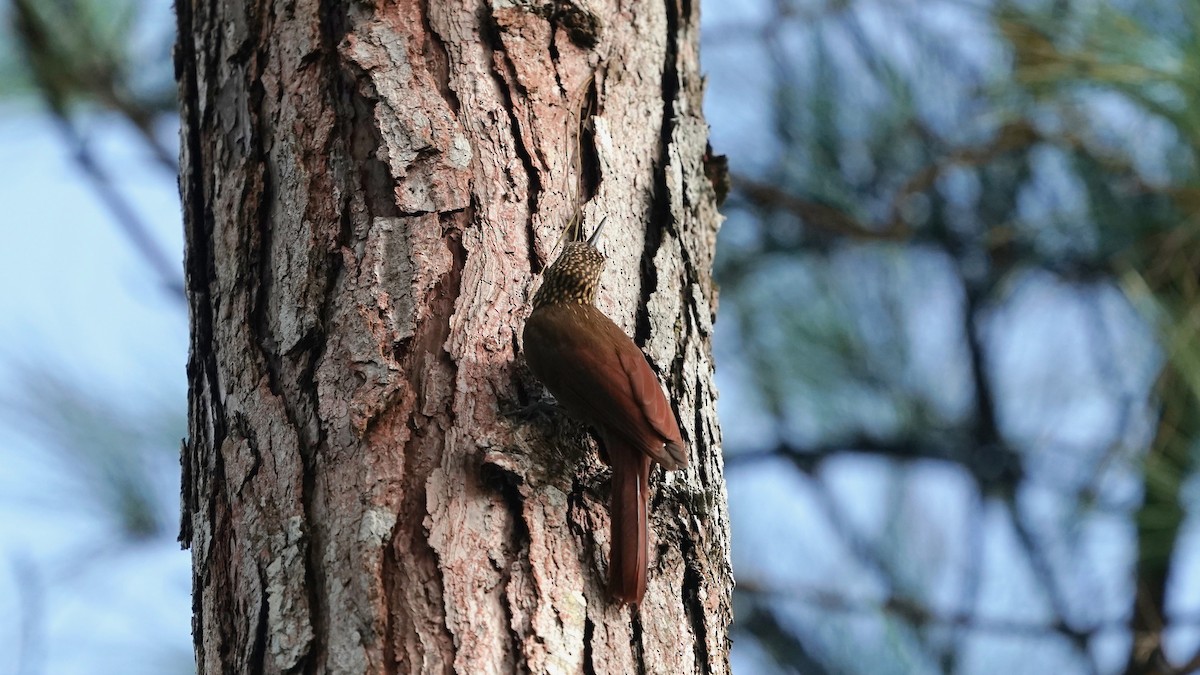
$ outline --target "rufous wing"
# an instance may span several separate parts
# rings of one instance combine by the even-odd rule
[[[525,325],[525,348],[527,361],[537,376],[572,415],[597,427],[602,436],[624,440],[670,470],[686,467],[687,457],[674,414],[650,366],[636,344],[599,310],[591,306],[574,305],[569,307],[553,307],[540,310]],[[591,330],[579,330],[579,325],[587,325]]]
[[[675,416],[674,412],[664,394],[658,380],[643,354],[630,339],[628,343],[633,349],[618,347],[617,353],[623,369],[628,377],[632,396],[648,424],[664,441],[664,451],[670,460],[665,462],[663,457],[655,456],[656,461],[669,470],[678,470],[686,467],[688,459]]]

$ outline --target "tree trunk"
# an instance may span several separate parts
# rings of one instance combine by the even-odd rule
[[[189,439],[183,449],[183,541],[194,557],[194,632],[199,672],[411,673],[727,672],[731,585],[727,515],[709,343],[716,300],[710,274],[718,217],[703,166],[707,129],[702,118],[696,7],[688,0],[534,4],[517,0],[373,3],[338,0],[245,3],[178,0],[177,75],[182,93],[186,269],[191,318]],[[643,346],[671,393],[692,458],[688,471],[652,478],[650,589],[640,609],[619,608],[606,597],[609,473],[583,431],[559,413],[529,414],[544,391],[528,372],[517,342],[539,277],[575,208],[572,119],[586,97],[594,106],[593,128],[581,142],[586,223],[609,216],[603,249],[610,259],[599,304]]]

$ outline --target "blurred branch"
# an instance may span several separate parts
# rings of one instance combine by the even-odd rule
[[[109,36],[101,35],[89,3],[83,0],[61,0],[55,3],[38,3],[33,0],[13,0],[14,9],[13,28],[20,41],[21,51],[29,66],[38,89],[52,109],[63,115],[73,99],[92,101],[117,113],[135,129],[157,163],[173,175],[178,173],[178,161],[174,149],[161,141],[154,129],[154,121],[165,111],[161,99],[135,96],[129,85],[130,58],[125,51],[124,30]],[[145,64],[135,64],[132,68],[143,69]]]
[[[36,568],[32,563],[23,557],[11,557],[10,562],[14,578],[19,609],[17,617],[19,624],[20,637],[17,645],[15,667],[15,675],[34,675],[41,672],[41,645],[40,632],[44,619],[44,594],[40,577]]]
[[[123,81],[123,66],[116,54],[94,31],[76,3],[70,3],[63,14],[73,18],[68,24],[51,26],[42,15],[45,5],[37,5],[31,0],[14,0],[14,28],[38,89],[63,137],[92,188],[113,217],[113,221],[160,280],[163,288],[182,304],[185,300],[181,263],[172,261],[151,233],[151,229],[117,188],[90,150],[87,140],[76,128],[69,111],[70,100],[75,97],[89,97],[118,113],[136,129],[158,163],[173,175],[178,172],[178,165],[170,151],[159,142],[153,131],[154,110],[134,100],[126,91]],[[65,30],[70,37],[61,36]]]
[[[882,227],[872,227],[857,221],[840,208],[797,196],[772,183],[760,181],[738,174],[732,174],[732,182],[740,197],[755,205],[791,212],[803,220],[805,224],[829,235],[842,236],[865,241],[903,241],[913,237],[913,230],[904,220],[902,214],[903,206],[909,198],[932,188],[936,180],[950,168],[965,166],[979,166],[1006,154],[1026,148],[1042,138],[1027,121],[1017,121],[1002,127],[990,144],[980,148],[962,149],[946,153],[943,158],[919,171],[909,178],[891,201],[890,216]]]
[[[978,482],[983,475],[992,475],[992,468],[984,472],[972,469],[972,463],[966,462],[957,449],[944,447],[939,444],[901,441],[894,443],[872,439],[864,441],[854,440],[819,446],[809,445],[802,446],[787,442],[780,442],[773,446],[754,450],[743,450],[731,451],[725,456],[724,463],[728,470],[735,471],[746,468],[758,463],[783,459],[807,475],[814,475],[823,463],[835,457],[856,454],[872,455],[898,462],[914,462],[926,460],[945,461],[961,466]],[[1065,495],[1075,495],[1081,501],[1087,500],[1090,510],[1105,514],[1127,515],[1137,504],[1120,501],[1103,501],[1093,492],[1080,492],[1072,485],[1055,484],[1042,480],[1041,485]]]
[[[902,588],[897,592],[898,583],[904,579],[898,570],[896,561],[882,554],[878,547],[866,537],[862,535],[852,521],[848,518],[825,481],[817,477],[813,482],[813,491],[826,521],[830,524],[832,529],[846,544],[848,549],[859,563],[863,564],[890,589],[891,597],[907,597],[912,589]],[[918,630],[918,639],[923,649],[933,651],[923,631]],[[909,621],[917,629],[923,628],[925,624]]]
[[[992,378],[986,362],[986,350],[980,324],[987,300],[994,291],[997,281],[996,270],[992,269],[990,274],[981,276],[963,275],[966,291],[966,335],[975,390],[976,412],[971,436],[977,448],[989,455],[1005,457],[1020,466],[1020,458],[1005,442],[997,421],[997,407]],[[1034,572],[1054,612],[1057,631],[1070,639],[1079,652],[1082,660],[1090,673],[1098,673],[1098,668],[1088,647],[1092,632],[1075,630],[1068,623],[1069,610],[1045,552],[1022,517],[1017,506],[1017,489],[1023,469],[1015,478],[998,482],[985,476],[980,488],[998,487],[1022,546]]]
[[[1098,667],[1089,648],[1089,643],[1095,632],[1095,628],[1083,629],[1074,628],[1069,620],[1070,608],[1059,586],[1056,575],[1044,549],[1019,511],[1014,498],[1004,500],[1017,535],[1017,539],[1024,550],[1036,578],[1049,602],[1056,618],[1055,624],[1059,626],[1058,632],[1068,638],[1080,653],[1083,662],[1091,673],[1098,673]]]
[[[1167,672],[1171,675],[1185,675],[1194,674],[1200,671],[1200,650],[1196,650],[1198,651],[1184,664],[1176,668],[1170,668]]]
[[[706,49],[723,47],[727,44],[769,40],[792,24],[804,26],[810,26],[843,12],[852,4],[844,1],[822,3],[815,7],[806,3],[803,7],[796,3],[784,1],[775,1],[773,5],[774,12],[769,21],[733,21],[705,27],[701,36],[702,43]]]
[[[1019,461],[1014,455],[1006,460],[988,456],[973,450],[964,442],[941,441],[937,442],[905,437],[882,439],[865,436],[840,439],[826,445],[799,445],[786,441],[781,441],[773,447],[752,451],[729,452],[725,458],[725,465],[732,469],[762,461],[780,458],[784,458],[805,474],[813,475],[824,462],[832,457],[856,453],[869,454],[900,461],[921,460],[936,460],[947,461],[961,466],[980,484],[1003,490],[1008,486],[1014,489],[1023,476]]]
[[[1172,367],[1163,375],[1159,393],[1164,402],[1154,444],[1146,458],[1143,468],[1144,501],[1135,518],[1138,534],[1137,581],[1131,623],[1135,638],[1126,672],[1131,674],[1154,673],[1161,669],[1155,664],[1165,661],[1162,644],[1168,596],[1166,592],[1172,574],[1173,560],[1185,514],[1181,494],[1184,478],[1190,476],[1192,471],[1191,455],[1196,432],[1194,402],[1189,394],[1181,391],[1179,374]]]
[[[773,611],[766,607],[754,606],[747,612],[740,612],[734,629],[752,634],[758,642],[780,666],[786,666],[794,672],[806,675],[832,675],[833,672],[811,653],[802,640],[798,639],[789,629],[781,624]],[[739,584],[738,594],[743,595]]]
[[[941,613],[913,599],[893,595],[877,600],[845,597],[838,592],[819,588],[791,586],[787,587],[761,586],[743,579],[739,581],[736,591],[738,595],[752,598],[757,602],[767,604],[783,601],[796,601],[830,612],[867,616],[889,615],[916,627],[932,625],[998,634],[1033,637],[1042,637],[1049,633],[1060,633],[1070,637],[1075,631],[1061,621],[1045,622],[982,616],[971,612]],[[1092,633],[1122,626],[1122,619],[1114,619],[1089,629]]]
[[[116,530],[99,537],[105,546],[118,541],[135,542],[170,534],[175,517],[172,507],[176,504],[166,496],[176,491],[171,483],[176,475],[162,471],[174,464],[175,442],[184,426],[177,411],[164,407],[138,416],[121,409],[108,398],[92,395],[44,368],[24,371],[14,388],[21,398],[0,400],[0,412],[47,450],[60,476],[68,481],[66,489],[60,489],[62,505],[73,502],[87,513],[108,518]]]
[[[151,233],[151,229],[141,218],[133,207],[112,182],[107,173],[99,164],[91,152],[87,140],[80,136],[69,119],[56,113],[57,126],[69,145],[74,148],[74,155],[79,166],[95,192],[113,216],[112,220],[159,279],[163,289],[180,303],[185,303],[186,299],[182,275],[182,262],[173,263]]]
[[[976,491],[969,496],[970,502],[965,520],[965,554],[966,558],[962,584],[959,590],[959,615],[977,618],[975,610],[980,590],[985,542],[984,501]],[[960,658],[966,651],[969,626],[953,625],[954,635],[944,651],[940,660],[943,673],[957,673]]]
[[[791,212],[803,220],[805,224],[829,234],[863,240],[897,241],[907,238],[911,232],[905,227],[874,230],[850,218],[842,209],[796,196],[773,184],[759,181],[734,173],[732,179],[733,186],[738,195],[752,204]]]

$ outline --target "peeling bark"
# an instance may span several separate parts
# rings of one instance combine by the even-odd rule
[[[179,0],[176,66],[183,108],[181,191],[185,208],[187,285],[191,316],[189,438],[183,450],[183,542],[193,554],[195,641],[199,672],[727,673],[731,580],[727,515],[709,342],[717,294],[709,276],[719,216],[702,164],[706,143],[695,7],[689,2],[378,1],[316,0],[247,3]],[[600,295],[600,306],[642,344],[669,389],[693,457],[687,472],[652,477],[650,588],[639,610],[620,609],[605,597],[609,473],[582,430],[563,417],[525,414],[543,391],[524,366],[518,339],[538,277],[576,206],[568,129],[584,94],[595,98],[594,125],[585,148],[586,220],[609,216],[604,249],[610,260]]]

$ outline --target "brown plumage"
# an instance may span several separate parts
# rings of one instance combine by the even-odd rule
[[[524,330],[524,351],[530,368],[571,415],[595,428],[613,469],[611,508],[610,593],[621,602],[638,604],[645,593],[648,558],[648,480],[652,459],[670,471],[685,468],[687,453],[673,412],[654,373],[638,346],[614,323],[593,305],[606,258],[593,246],[603,225],[603,221],[589,241],[567,242],[562,254],[546,271]]]

